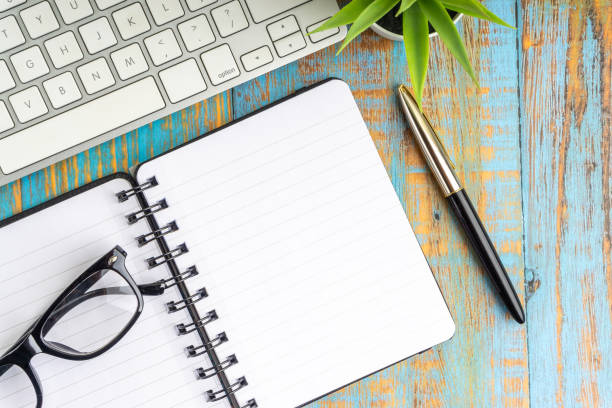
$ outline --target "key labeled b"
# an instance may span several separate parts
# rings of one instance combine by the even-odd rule
[[[82,95],[71,72],[67,72],[42,83],[54,109],[58,109],[80,99]]]

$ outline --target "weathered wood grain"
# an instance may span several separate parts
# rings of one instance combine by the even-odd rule
[[[608,1],[563,1],[557,2],[526,0],[521,9],[521,133],[525,239],[525,262],[529,284],[528,317],[531,391],[532,406],[540,407],[562,406],[573,407],[610,406],[612,399],[612,276],[610,244],[611,232],[611,117],[612,4]]]
[[[329,49],[235,89],[233,103],[235,116],[240,116],[304,86],[333,75],[349,82],[383,160],[447,300],[457,324],[457,332],[450,342],[382,372],[316,403],[312,407],[488,406],[527,406],[529,402],[526,331],[507,316],[466,244],[465,239],[427,170],[405,126],[395,95],[397,85],[408,80],[402,45],[383,40],[369,32],[363,35],[338,57]],[[479,91],[436,39],[432,43],[432,63],[424,108],[439,130],[459,165],[459,170],[520,292],[523,287],[522,221],[519,141],[519,117],[517,32],[470,19],[461,22],[482,87]],[[505,1],[488,1],[488,5],[507,21],[515,22],[514,8],[508,9]]]

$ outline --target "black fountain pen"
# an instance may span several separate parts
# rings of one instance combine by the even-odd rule
[[[438,183],[465,231],[484,268],[492,280],[506,306],[515,320],[521,324],[525,322],[524,312],[520,301],[493,244],[490,239],[475,209],[453,170],[454,167],[437,135],[429,122],[406,87],[401,84],[399,91],[401,105],[422,153]]]

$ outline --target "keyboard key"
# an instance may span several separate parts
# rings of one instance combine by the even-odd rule
[[[334,35],[338,34],[340,32],[340,28],[334,28],[326,30],[320,32],[315,33],[309,35],[310,40],[314,43],[316,43]],[[324,23],[329,19],[326,19],[322,21],[312,25],[307,28],[307,32],[310,33],[320,27]]]
[[[14,123],[10,116],[10,115],[6,106],[4,102],[0,100],[0,133],[5,131],[14,127]]]
[[[37,46],[33,46],[11,56],[10,59],[14,67],[21,82],[26,83],[49,73],[49,68],[45,60],[39,47]]]
[[[226,37],[248,27],[248,22],[241,5],[238,0],[233,1],[225,4],[212,10],[211,14],[219,31],[220,37]]]
[[[245,0],[248,8],[255,22],[259,23],[272,17],[312,0]]]
[[[2,12],[10,9],[19,5],[23,4],[27,1],[25,0],[0,0],[0,12]]]
[[[196,11],[209,5],[213,4],[217,2],[217,0],[187,0],[187,5],[190,11]]]
[[[0,53],[11,49],[24,43],[25,43],[25,39],[14,16],[8,16],[0,19]]]
[[[157,25],[162,25],[166,23],[174,20],[184,15],[184,11],[181,5],[179,0],[145,0]]]
[[[82,98],[82,96],[79,90],[76,82],[71,72],[67,72],[65,73],[43,82],[43,86],[54,108],[58,109]]]
[[[100,10],[104,10],[120,3],[126,0],[95,0],[95,1],[97,5]]]
[[[300,28],[296,19],[295,16],[291,15],[284,18],[268,25],[267,29],[272,41],[276,41],[293,33],[300,31]]]
[[[121,36],[124,40],[128,40],[150,30],[150,25],[142,7],[140,3],[134,3],[134,4],[119,10],[113,13],[113,18],[119,30]]]
[[[274,42],[274,45],[279,56],[283,57],[295,52],[306,47],[306,43],[300,31]]]
[[[13,172],[52,155],[65,150],[138,119],[148,115],[165,107],[162,97],[152,77],[148,77],[126,87],[112,92],[101,97],[11,135],[0,140],[0,167],[5,174],[9,174]],[[101,120],[101,113],[109,113]]]
[[[240,73],[239,69],[236,63],[229,46],[226,43],[202,54],[201,57],[208,75],[213,85],[218,85],[231,79],[238,77]]]
[[[100,51],[108,48],[116,44],[117,42],[116,38],[106,17],[103,17],[79,27],[79,31],[81,35],[89,53],[94,54]]]
[[[21,11],[20,14],[26,28],[31,38],[35,39],[53,31],[59,29],[59,24],[48,2],[44,1]]]
[[[244,67],[246,71],[251,71],[262,66],[267,64],[273,61],[273,57],[269,47],[268,46],[264,46],[245,54],[241,56],[241,60]]]
[[[182,55],[182,51],[181,51],[175,36],[171,29],[168,29],[153,36],[146,38],[144,42],[148,50],[154,64],[158,66],[177,58]]]
[[[83,58],[83,54],[77,42],[75,35],[70,31],[65,33],[51,39],[47,40],[44,44],[47,51],[55,68],[59,69],[64,67]]]
[[[90,95],[107,88],[115,84],[115,80],[105,59],[103,58],[99,58],[91,62],[77,68],[77,71],[85,88],[85,91]]]
[[[18,119],[22,123],[24,123],[48,113],[47,107],[38,88],[34,86],[12,95],[8,97]]]
[[[215,41],[215,36],[207,19],[204,15],[200,15],[192,19],[184,22],[178,25],[179,31],[187,49],[190,52],[212,43]]]
[[[14,88],[16,84],[11,74],[5,61],[0,60],[0,93],[10,89]]]
[[[203,77],[194,59],[190,59],[160,72],[159,76],[165,88],[171,102],[175,103],[201,92],[207,88]]]
[[[55,0],[55,2],[65,23],[70,24],[81,20],[93,14],[93,10],[89,0]]]
[[[132,44],[132,45],[111,53],[111,58],[120,78],[126,80],[146,71],[149,68],[141,49],[138,44]]]

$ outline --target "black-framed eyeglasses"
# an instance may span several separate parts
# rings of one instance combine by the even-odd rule
[[[91,266],[70,285],[53,303],[48,309],[19,339],[0,359],[0,378],[12,376],[26,376],[32,387],[32,393],[36,395],[36,407],[41,408],[43,400],[42,386],[39,378],[31,363],[34,356],[42,353],[69,360],[88,360],[103,354],[119,342],[133,326],[142,312],[144,303],[142,295],[162,295],[165,287],[159,282],[143,285],[137,285],[125,266],[126,253],[121,247],[117,246]]]

